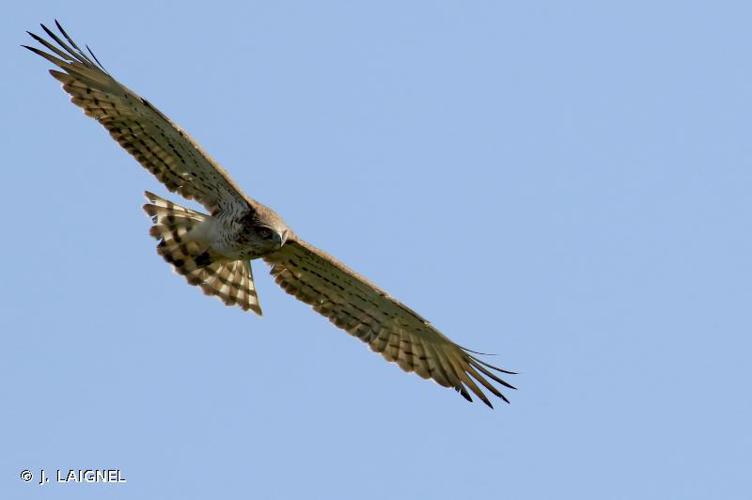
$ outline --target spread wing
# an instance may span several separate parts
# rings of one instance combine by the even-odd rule
[[[64,40],[44,25],[42,27],[52,41],[48,41],[32,33],[28,34],[50,51],[46,52],[33,47],[23,46],[57,66],[64,71],[50,70],[51,75],[63,84],[63,88],[71,97],[71,101],[104,126],[114,139],[171,191],[175,191],[188,199],[196,199],[214,215],[219,211],[247,212],[251,208],[255,208],[254,202],[246,197],[230,178],[228,174],[181,129],[147,101],[114,79],[102,66],[88,47],[90,57],[83,52],[56,21],[57,27]]]
[[[468,389],[489,406],[493,407],[478,384],[506,402],[506,398],[491,382],[515,389],[493,372],[512,373],[481,361],[472,352],[454,343],[416,313],[361,276],[322,251],[292,236],[280,250],[264,257],[272,267],[271,272],[277,283],[288,293],[311,306],[337,326],[367,343],[373,351],[381,353],[384,358],[398,364],[403,370],[416,373],[424,378],[430,378],[443,386],[453,388],[468,400],[472,401]]]

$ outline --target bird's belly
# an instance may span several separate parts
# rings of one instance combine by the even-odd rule
[[[261,256],[253,247],[235,235],[231,234],[220,234],[218,237],[208,242],[211,251],[227,260],[250,260],[258,258]]]
[[[207,219],[192,230],[189,236],[191,239],[207,246],[210,253],[224,260],[248,260],[260,257],[258,256],[252,247],[242,241],[241,235],[236,231],[234,231],[232,225],[221,219],[213,217]]]
[[[212,246],[212,250],[228,260],[252,260],[261,257],[254,249],[235,244],[222,245]]]

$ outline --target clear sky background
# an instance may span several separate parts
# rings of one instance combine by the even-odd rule
[[[752,495],[752,339],[752,43],[750,2],[451,1],[307,2],[5,2],[0,22],[2,117],[3,277],[0,289],[0,498],[496,499],[749,499]],[[31,41],[23,31],[58,17],[79,42],[90,44],[109,71],[187,129],[251,195],[277,209],[301,236],[332,253],[406,302],[461,345],[498,354],[491,361],[520,372],[510,380],[520,388],[493,410],[398,369],[276,287],[259,261],[254,264],[265,315],[262,319],[225,306],[186,284],[156,255],[141,192],[169,193],[74,106],[46,72],[50,64],[18,47]],[[19,480],[25,469],[121,468],[126,485],[34,485]]]

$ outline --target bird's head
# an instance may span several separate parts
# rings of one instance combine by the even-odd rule
[[[247,244],[259,255],[263,255],[280,249],[285,243],[291,232],[280,216],[270,209],[262,206],[242,218],[242,222],[244,229],[243,233]]]

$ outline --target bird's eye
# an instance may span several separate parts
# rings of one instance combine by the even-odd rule
[[[273,234],[273,232],[270,228],[266,227],[261,227],[257,229],[257,234],[263,239],[268,239],[272,238]]]

